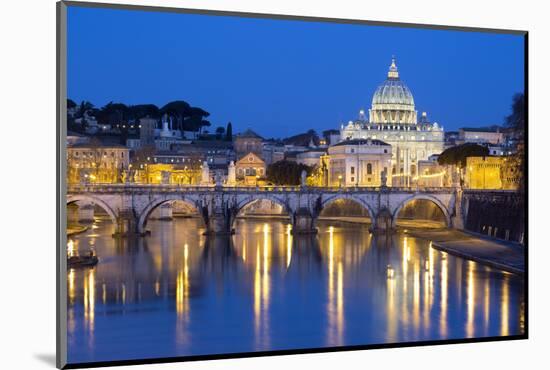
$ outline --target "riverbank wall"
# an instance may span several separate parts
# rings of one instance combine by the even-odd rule
[[[492,238],[524,244],[525,234],[525,204],[524,195],[518,192],[502,191],[479,191],[471,192],[465,191],[462,201],[462,208],[464,211],[464,230],[488,236]]]

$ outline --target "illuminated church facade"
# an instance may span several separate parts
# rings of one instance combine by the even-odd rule
[[[406,85],[400,78],[394,57],[393,58],[385,81],[377,88],[372,99],[372,105],[367,114],[362,108],[357,119],[341,126],[340,133],[340,140],[365,139],[380,140],[392,146],[391,165],[387,175],[388,185],[399,186],[409,186],[415,183],[418,176],[418,162],[426,160],[432,155],[441,153],[444,149],[444,129],[437,122],[431,123],[424,111],[419,119],[412,93]]]

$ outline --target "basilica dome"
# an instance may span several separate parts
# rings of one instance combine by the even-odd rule
[[[387,75],[387,79],[379,86],[374,94],[372,101],[372,109],[369,110],[369,122],[373,124],[381,124],[408,125],[417,123],[417,113],[415,109],[415,105],[412,93],[403,81],[399,77],[398,69],[396,65],[395,58],[393,58]]]
[[[395,63],[395,59],[393,59],[389,69],[387,79],[379,86],[374,94],[372,101],[372,105],[373,109],[382,108],[389,108],[390,104],[395,109],[414,110],[414,100],[411,92],[404,82],[400,80],[396,64]]]

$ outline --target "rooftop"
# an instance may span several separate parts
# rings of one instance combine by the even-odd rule
[[[110,148],[123,149],[129,149],[125,146],[120,144],[96,143],[77,143],[75,144],[70,146],[69,148],[76,148],[97,149]]]
[[[239,134],[237,134],[237,137],[257,138],[262,139],[264,139],[263,138],[252,130],[250,129],[248,129],[243,132]]]
[[[482,127],[468,127],[460,128],[460,130],[470,132],[501,132],[502,128],[503,127],[498,126],[494,125],[496,126]]]
[[[338,143],[332,146],[356,145],[354,146],[364,145],[385,146],[389,146],[391,145],[383,141],[376,139],[349,139]]]

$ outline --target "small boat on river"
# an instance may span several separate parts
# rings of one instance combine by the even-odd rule
[[[79,267],[94,266],[98,263],[99,260],[98,257],[93,254],[89,254],[89,255],[78,256],[72,255],[74,256],[68,256],[67,260],[67,264],[69,268]],[[92,253],[94,252],[89,252]]]
[[[75,250],[74,245],[72,240],[69,240],[67,247],[67,268],[86,267],[91,267],[96,265],[99,260],[94,251],[90,250],[86,253],[80,253],[79,251]]]

